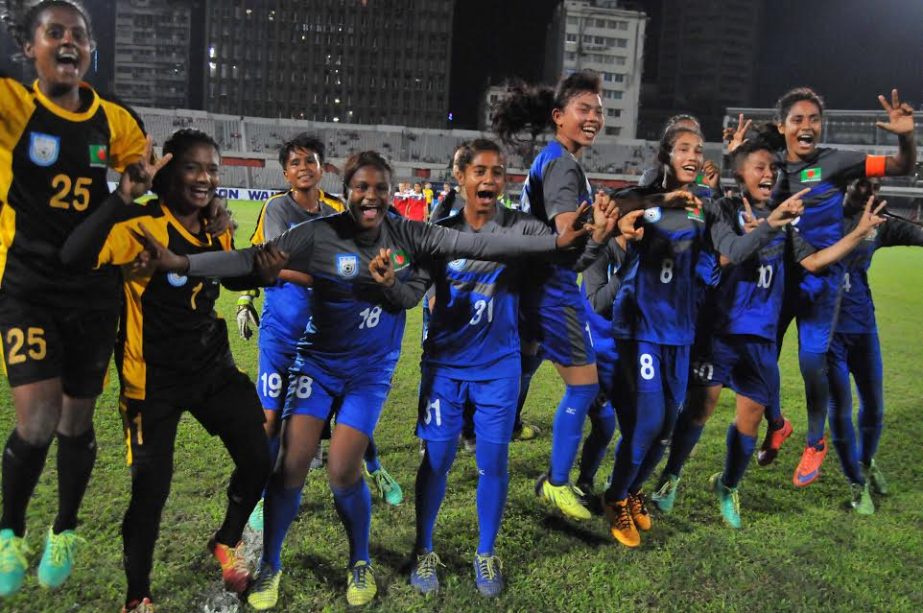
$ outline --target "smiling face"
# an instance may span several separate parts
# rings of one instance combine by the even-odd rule
[[[775,177],[774,161],[771,152],[764,150],[758,150],[749,154],[743,161],[738,173],[746,192],[754,205],[766,203],[770,199]]]
[[[383,220],[387,210],[391,195],[390,178],[386,172],[374,166],[360,166],[351,178],[348,185],[348,206],[351,215],[361,230],[369,230],[377,228]]]
[[[305,191],[309,190],[316,186],[323,176],[323,167],[319,155],[310,149],[302,148],[295,148],[289,154],[283,172],[286,179],[293,189]]]
[[[785,139],[789,162],[807,158],[814,153],[821,136],[822,126],[822,111],[816,103],[806,100],[802,100],[793,104],[783,122],[778,129]]]
[[[31,39],[23,48],[24,55],[33,61],[42,89],[54,98],[78,87],[89,67],[92,50],[92,43],[86,21],[78,10],[60,6],[55,6],[44,10],[39,16]]]
[[[670,154],[670,175],[677,185],[686,185],[694,182],[704,163],[703,144],[701,137],[693,132],[679,132],[674,142]]]
[[[481,151],[476,154],[463,171],[463,178],[462,187],[466,196],[466,206],[473,207],[473,213],[483,213],[493,211],[497,203],[497,199],[503,192],[505,185],[505,174],[504,161],[501,155],[494,151]]]
[[[177,156],[170,164],[173,169],[167,201],[171,205],[182,211],[200,210],[208,206],[214,196],[219,183],[219,171],[220,157],[218,152],[213,146],[203,143],[196,143]]]
[[[591,146],[604,127],[604,115],[600,96],[596,93],[587,91],[574,96],[568,100],[563,109],[555,108],[551,115],[556,127],[556,137],[574,154],[582,148]]]

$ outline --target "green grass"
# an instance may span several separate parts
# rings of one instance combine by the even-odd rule
[[[424,610],[471,611],[493,606],[510,611],[652,609],[675,610],[922,610],[919,573],[923,566],[923,473],[918,469],[923,423],[919,418],[923,332],[917,317],[923,310],[923,252],[898,247],[879,253],[873,274],[886,370],[887,415],[879,460],[892,485],[893,495],[877,501],[879,512],[871,518],[858,518],[845,510],[849,492],[832,451],[821,480],[805,490],[794,490],[790,481],[806,425],[793,336],[786,344],[783,361],[783,401],[797,431],[772,467],[752,466],[742,485],[743,530],[732,532],[722,525],[716,504],[705,489],[708,476],[722,467],[725,428],[733,408],[728,393],[687,467],[674,513],[656,521],[637,551],[615,545],[602,518],[577,526],[545,511],[533,494],[533,481],[547,464],[553,411],[563,389],[547,363],[535,378],[525,414],[546,433],[537,441],[512,445],[510,497],[498,547],[508,582],[507,592],[495,603],[485,603],[474,590],[471,562],[478,537],[474,494],[477,476],[472,456],[460,451],[437,528],[436,545],[444,563],[441,594],[426,600],[407,586],[407,556],[414,539],[413,483],[419,457],[413,432],[418,379],[420,310],[410,311],[403,355],[377,435],[383,462],[405,487],[405,504],[393,509],[376,500],[371,531],[380,594],[373,608],[391,611]],[[181,612],[202,610],[208,593],[214,593],[218,569],[205,550],[205,542],[221,520],[231,464],[220,444],[188,417],[180,428],[172,493],[164,514],[153,574],[154,595],[160,611]],[[82,512],[81,534],[87,538],[74,577],[54,594],[38,588],[33,569],[21,593],[0,603],[1,611],[118,611],[125,583],[121,565],[120,521],[128,500],[129,487],[114,380],[97,405],[96,427],[101,451]],[[279,611],[344,610],[346,537],[335,514],[323,472],[309,474],[302,511],[291,530],[284,552],[285,569]],[[30,541],[36,550],[57,506],[54,449],[29,510]],[[240,367],[255,373],[256,341],[243,342],[233,332],[232,345]],[[256,220],[256,203],[233,203],[245,239]],[[3,387],[0,431],[6,433],[14,423],[8,390]],[[225,291],[218,308],[233,330],[235,293]]]

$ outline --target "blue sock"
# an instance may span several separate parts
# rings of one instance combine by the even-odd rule
[[[732,423],[728,428],[726,438],[727,449],[722,482],[728,488],[736,488],[744,474],[754,452],[756,444],[756,437],[740,433],[736,426]]]
[[[799,355],[799,361],[804,382],[808,419],[807,446],[818,446],[823,439],[826,419],[830,398],[830,394],[826,358],[826,354],[801,351]]]
[[[514,426],[514,432],[520,430],[522,426],[521,416],[525,401],[526,401],[532,378],[544,360],[540,352],[537,356],[521,354],[521,373],[520,384],[516,415]]]
[[[346,530],[350,548],[350,567],[359,561],[370,562],[369,546],[371,515],[371,495],[364,478],[360,478],[355,484],[342,488],[330,486],[334,499],[335,508]]]
[[[567,385],[564,394],[556,411],[552,432],[552,448],[549,475],[551,485],[558,486],[566,484],[569,480],[569,473],[574,463],[582,437],[583,425],[588,411],[599,391],[599,385],[594,383],[587,385]]]
[[[369,473],[373,473],[380,469],[381,467],[380,461],[378,456],[377,447],[372,438],[370,438],[364,457],[366,469]]]
[[[656,468],[665,454],[667,446],[670,442],[682,406],[665,407],[665,414],[660,430],[653,436],[643,460],[638,469],[634,480],[628,490],[633,493],[639,492]]]
[[[454,460],[458,445],[456,441],[427,441],[425,455],[418,470],[415,489],[416,509],[416,547],[418,551],[432,551],[434,527],[440,507],[445,495],[448,472]],[[481,445],[480,440],[477,449]]]
[[[591,430],[584,442],[580,463],[580,472],[577,483],[593,485],[597,471],[606,454],[607,448],[614,434],[616,425],[615,414],[609,401],[604,399],[602,406],[595,405],[590,413]]]
[[[680,416],[672,437],[669,455],[663,473],[679,477],[685,463],[701,437],[705,426],[693,422],[684,411]]]
[[[281,444],[281,436],[277,434],[277,435],[269,438],[268,441],[271,466],[273,471],[275,470],[278,459],[279,451]],[[273,477],[272,478],[272,473],[263,490],[262,497],[264,501],[268,494],[270,483]]]
[[[499,531],[507,497],[509,479],[508,468],[508,444],[498,444],[479,441],[476,450],[476,458],[479,474],[477,490],[477,509],[479,532],[479,542],[477,551],[478,555],[493,555],[496,538]]]
[[[622,407],[616,406],[622,437],[617,444],[610,488],[606,492],[605,497],[607,501],[623,500],[627,497],[630,486],[635,482],[638,472],[658,434],[662,431],[664,402],[663,393],[638,391],[633,400],[619,403]]]
[[[275,475],[270,481],[266,490],[264,508],[263,562],[270,565],[277,572],[281,567],[281,548],[290,525],[297,514],[301,499],[303,487],[285,488],[282,484],[282,479],[280,475]]]

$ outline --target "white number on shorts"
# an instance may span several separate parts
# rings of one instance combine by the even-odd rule
[[[487,318],[487,322],[490,323],[493,321],[493,299],[488,300],[477,300],[474,305],[475,313],[469,322],[469,325],[476,325],[481,321],[486,309]]]
[[[847,272],[844,275],[844,289],[847,293],[851,291],[851,283],[850,274],[851,273]]]
[[[640,374],[643,379],[648,380],[652,380],[655,376],[655,372],[652,354],[645,353],[640,355]]]
[[[362,320],[358,329],[373,328],[377,326],[379,322],[382,310],[378,305],[372,308],[367,308],[360,312],[360,316]]]
[[[426,425],[430,424],[433,417],[433,413],[435,413],[436,426],[442,426],[440,403],[440,399],[436,399],[436,400],[428,404],[426,411],[426,415],[424,420]]]
[[[672,258],[664,258],[662,261],[662,266],[659,279],[661,283],[666,284],[670,283],[673,279],[674,261]]]
[[[263,373],[260,378],[262,385],[262,392],[265,397],[275,398],[280,396],[282,388],[282,379],[280,373]]]
[[[297,379],[296,383],[295,394],[298,399],[306,399],[311,396],[312,390],[313,379],[307,376],[303,375]]]
[[[709,362],[697,362],[693,368],[693,372],[700,381],[711,381],[714,373],[714,366]]]
[[[774,271],[772,265],[761,265],[758,270],[759,276],[757,286],[759,288],[770,288],[772,282]]]

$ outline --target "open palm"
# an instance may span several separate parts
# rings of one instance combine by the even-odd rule
[[[889,122],[876,122],[876,126],[887,131],[897,135],[905,135],[914,133],[914,126],[913,109],[908,103],[900,101],[899,95],[897,89],[893,89],[891,93],[891,99],[890,103],[884,96],[879,95],[879,101],[888,115]]]

